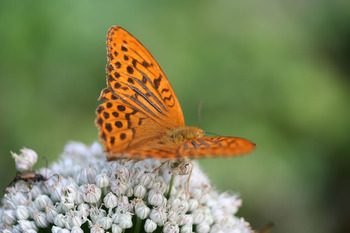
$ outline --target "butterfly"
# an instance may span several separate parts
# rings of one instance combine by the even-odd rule
[[[103,142],[108,161],[125,158],[129,159],[140,160],[148,158],[167,159],[198,158],[220,156],[235,156],[250,152],[255,148],[255,144],[245,139],[234,137],[203,137],[205,133],[201,128],[185,126],[183,114],[178,100],[166,76],[156,61],[145,47],[134,37],[121,27],[114,26],[109,29],[107,37],[107,59],[106,74],[107,88],[102,90],[99,99],[104,102],[96,109],[97,117],[95,122],[99,129],[99,138]]]

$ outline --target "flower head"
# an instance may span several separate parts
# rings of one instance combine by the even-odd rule
[[[123,232],[123,230],[132,228],[134,232],[153,232],[159,229],[163,232],[176,232],[191,233],[194,229],[200,233],[228,232],[241,233],[250,233],[254,232],[244,219],[233,216],[241,205],[241,201],[237,195],[221,194],[212,189],[208,178],[200,169],[197,163],[193,162],[194,166],[189,184],[189,191],[191,195],[187,192],[187,183],[188,173],[191,163],[180,161],[176,161],[164,166],[156,172],[153,171],[161,164],[158,160],[150,159],[141,161],[121,160],[110,162],[106,162],[103,150],[97,142],[88,147],[82,143],[72,142],[67,144],[60,158],[47,169],[41,169],[38,173],[46,176],[46,180],[35,182],[20,180],[15,183],[13,187],[9,187],[2,201],[3,205],[0,211],[0,232],[36,232],[41,229],[47,229],[53,232]]]

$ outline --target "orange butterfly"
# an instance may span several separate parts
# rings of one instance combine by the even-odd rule
[[[97,109],[97,116],[96,123],[99,128],[99,136],[104,145],[108,161],[124,158],[135,159],[157,158],[162,159],[213,157],[214,156],[233,156],[248,153],[254,149],[255,144],[245,139],[233,137],[203,137],[204,131],[199,128],[185,126],[182,110],[175,94],[163,71],[149,52],[136,38],[120,27],[115,26],[110,28],[107,37],[107,51],[108,63],[106,67],[107,77],[107,88],[103,89],[98,100],[105,101]]]

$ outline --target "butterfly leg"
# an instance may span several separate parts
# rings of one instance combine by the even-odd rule
[[[167,163],[171,160],[169,159],[167,160],[160,165],[156,168],[153,170],[153,174],[154,173],[157,171]]]
[[[194,165],[193,162],[192,163],[189,159],[188,161],[191,165],[191,167],[189,175],[187,181],[187,193],[189,194],[190,198],[194,198],[191,194],[189,190],[189,183],[192,173]]]

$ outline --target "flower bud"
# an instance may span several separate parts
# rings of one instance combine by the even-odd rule
[[[152,182],[154,180],[154,176],[153,178],[152,175],[148,173],[146,173],[142,175],[140,179],[140,183],[144,185],[147,188],[151,188]]]
[[[149,219],[147,219],[145,223],[144,228],[145,232],[150,233],[155,231],[157,227],[157,224],[153,221]]]
[[[18,224],[14,226],[11,232],[12,233],[22,233],[23,231],[21,229],[19,224]]]
[[[175,222],[177,222],[179,217],[177,211],[176,211],[172,209],[170,209],[167,214],[167,217],[168,221]]]
[[[139,184],[135,186],[134,191],[134,196],[138,198],[143,198],[146,194],[147,191],[144,185],[140,184]]]
[[[27,197],[23,194],[25,193],[20,192],[16,192],[13,196],[12,194],[12,199],[14,203],[14,204],[19,205],[25,205],[27,201]]]
[[[68,221],[67,223],[65,216],[62,214],[58,214],[54,219],[54,224],[58,226],[59,227],[66,227],[64,226],[68,225]]]
[[[126,191],[126,196],[128,197],[132,197],[134,193],[133,188],[130,186],[129,185]]]
[[[169,163],[170,170],[169,168],[169,170],[170,174],[175,175],[185,175],[189,174],[192,165],[189,164],[188,160],[184,159],[180,159],[176,160],[171,160]]]
[[[56,217],[58,213],[57,209],[54,206],[50,205],[46,207],[45,210],[47,216],[47,220],[51,223],[53,223],[55,218]]]
[[[129,200],[127,196],[120,196],[118,200],[118,205],[123,208],[127,208],[129,205]]]
[[[86,217],[89,216],[89,205],[85,203],[81,203],[80,205],[79,203],[78,210],[79,211]]]
[[[116,181],[112,182],[111,183],[111,191],[115,193],[118,196],[125,195],[128,188],[128,186],[125,182],[121,182]]]
[[[107,175],[103,173],[104,174],[101,174],[97,175],[95,179],[96,185],[100,188],[108,187],[110,183],[110,181]]]
[[[208,233],[210,229],[210,227],[207,223],[203,222],[202,222],[196,225],[196,231],[199,233]]]
[[[84,233],[84,232],[80,227],[74,226],[73,226],[70,232],[71,233]]]
[[[102,209],[98,209],[93,207],[92,209],[91,207],[90,213],[90,217],[93,223],[97,223],[98,220],[106,216],[106,211]]]
[[[36,199],[34,201],[35,205],[41,210],[44,210],[46,206],[52,205],[53,204],[50,198],[46,195],[38,195]]]
[[[111,228],[113,220],[112,222],[112,218],[108,217],[104,217],[100,219],[99,219],[97,223],[100,224],[103,229],[107,230]]]
[[[43,188],[42,183],[36,183],[31,187],[29,192],[32,198],[34,199],[41,194],[45,192],[46,188],[44,188],[45,186]]]
[[[49,192],[50,194],[51,199],[56,202],[61,200],[61,198],[63,195],[63,186],[58,184],[55,185],[51,188]]]
[[[163,203],[163,199],[164,201],[162,193],[156,190],[152,189],[152,191],[151,189],[148,196],[148,200],[149,204],[150,204],[154,206],[161,206]]]
[[[80,227],[81,225],[85,223],[86,219],[86,217],[79,212],[81,211],[76,211],[78,212],[72,212],[72,214],[73,215],[69,216],[69,220],[70,226]]]
[[[122,233],[123,229],[119,226],[116,224],[112,224],[112,233]]]
[[[69,233],[71,232],[67,229],[62,228],[54,226],[53,226],[51,230],[52,232],[53,233]]]
[[[193,219],[192,215],[188,214],[187,214],[183,216],[179,224],[182,225],[192,225],[193,223]]]
[[[121,214],[120,213],[116,213],[112,215],[112,219],[113,223],[118,224],[119,224],[119,222]]]
[[[62,199],[62,201],[60,202],[58,207],[63,211],[65,211],[65,212],[69,210],[74,208],[75,206],[74,202],[72,201],[67,201],[69,200]]]
[[[37,233],[37,231],[33,229],[29,229],[25,232],[28,233]]]
[[[27,207],[23,205],[21,205],[17,207],[16,211],[16,215],[17,219],[22,220],[28,219],[30,215],[30,213]]]
[[[85,144],[78,142],[71,141],[66,144],[64,148],[64,153],[74,155],[83,155],[88,153],[89,152],[87,146]]]
[[[5,210],[2,215],[2,219],[3,223],[8,224],[6,225],[11,225],[15,224],[17,219],[16,218],[16,214],[15,210],[9,209],[7,210]]]
[[[23,220],[19,220],[18,222],[21,230],[24,232],[26,232],[30,229],[38,230],[38,229],[34,222],[33,221]]]
[[[179,233],[180,229],[179,229],[178,225],[170,222],[168,222],[164,225],[163,232],[166,233]]]
[[[196,210],[192,213],[193,218],[193,222],[194,224],[198,224],[202,222],[204,220],[204,216],[202,211],[198,209]]]
[[[83,198],[84,200],[85,201],[89,203],[96,203],[100,200],[101,196],[101,189],[97,187],[93,184],[91,185],[85,185],[85,190]]]
[[[95,178],[97,174],[97,173],[96,169],[92,167],[89,167],[82,170],[79,177],[80,183],[85,184],[93,184],[95,182]]]
[[[165,211],[163,207],[159,207],[152,209],[152,210],[150,214],[150,219],[152,220],[160,226],[163,226],[167,219],[167,217]]]
[[[187,213],[187,212],[189,209],[189,205],[187,201],[184,201],[179,205],[178,210],[179,212],[183,214]]]
[[[188,210],[192,212],[193,211],[198,208],[199,203],[198,202],[196,199],[191,199],[188,201],[189,207],[189,209]]]
[[[143,220],[144,219],[148,216],[150,212],[150,208],[146,206],[144,202],[142,201],[140,201],[136,203],[135,208],[135,212],[138,217]]]
[[[192,229],[192,225],[184,225],[186,226],[182,226],[181,229],[181,233],[192,233],[193,232]]]
[[[103,149],[99,143],[95,141],[95,143],[94,141],[90,147],[90,151],[92,155],[99,155],[103,154]]]
[[[105,196],[103,201],[104,201],[105,206],[108,208],[112,208],[116,207],[118,203],[118,199],[117,196],[110,192],[111,193],[109,193]]]
[[[49,224],[48,220],[47,222],[46,214],[42,212],[37,212],[35,213],[34,214],[34,220],[36,224],[39,228],[46,228]]]
[[[28,171],[29,170],[34,166],[37,161],[37,154],[34,150],[28,149],[24,147],[20,150],[22,154],[18,155],[15,153],[11,152],[12,156],[15,160],[16,165],[16,169],[20,172]]]
[[[122,214],[120,217],[119,222],[119,226],[124,229],[126,229],[131,228],[133,224],[132,223],[132,218],[131,214]]]

